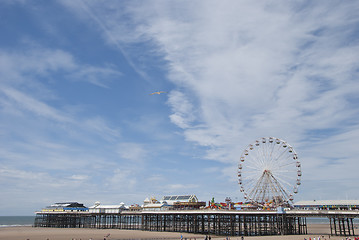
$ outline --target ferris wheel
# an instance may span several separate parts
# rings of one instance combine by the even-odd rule
[[[293,195],[298,192],[298,187],[301,183],[301,178],[302,174],[301,169],[301,164],[296,153],[292,147],[284,141],[280,139],[271,137],[264,137],[257,140],[246,148],[240,158],[240,162],[238,166],[238,179],[240,187],[240,191],[244,193],[244,198],[256,205],[263,206],[274,207],[288,205],[293,199]]]

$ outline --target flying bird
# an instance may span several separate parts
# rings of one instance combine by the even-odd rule
[[[156,91],[158,92],[154,92],[149,95],[153,95],[156,94],[160,95],[162,93],[167,93],[164,91]]]

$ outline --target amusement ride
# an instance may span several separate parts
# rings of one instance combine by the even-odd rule
[[[238,182],[240,186],[240,191],[243,192],[245,200],[259,207],[270,207],[270,208],[282,206],[282,207],[289,206],[293,200],[293,195],[298,192],[298,187],[301,183],[301,178],[302,174],[300,161],[298,160],[298,156],[293,147],[283,140],[272,137],[264,137],[247,146],[240,158],[240,162],[238,166]]]

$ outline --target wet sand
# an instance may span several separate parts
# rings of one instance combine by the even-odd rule
[[[103,240],[106,235],[106,240],[115,240],[120,239],[124,240],[133,239],[151,239],[155,240],[168,239],[176,239],[180,240],[181,233],[173,232],[156,232],[132,230],[106,229],[95,229],[73,228],[45,228],[23,227],[4,227],[0,229],[0,240],[48,240],[70,240],[74,239],[79,240]],[[271,240],[302,240],[316,237],[317,240],[319,236],[324,235],[324,239],[329,239],[330,227],[326,224],[310,224],[308,227],[308,235],[296,235],[274,236],[268,236],[244,237],[244,239],[256,240],[260,239]],[[192,240],[203,240],[206,236],[201,234],[182,233],[183,239]],[[212,240],[223,240],[227,238],[223,236],[212,236]],[[331,236],[330,239],[337,240],[345,239],[345,237],[337,236]],[[230,237],[231,240],[240,240],[240,237]]]

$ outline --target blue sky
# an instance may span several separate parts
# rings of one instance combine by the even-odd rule
[[[359,126],[359,85],[358,80],[359,58],[359,3],[355,1],[134,1],[9,1],[0,3],[0,202],[0,215],[29,215],[47,205],[62,201],[79,201],[90,207],[96,200],[108,205],[123,202],[127,204],[141,203],[148,196],[160,197],[171,194],[196,194],[200,200],[207,201],[214,197],[219,202],[228,196],[237,202],[244,199],[237,182],[236,172],[240,156],[247,145],[262,137],[272,136],[284,139],[294,147],[302,164],[302,184],[294,200],[329,199],[359,199],[357,183]],[[166,91],[160,95],[149,95],[156,91]]]

